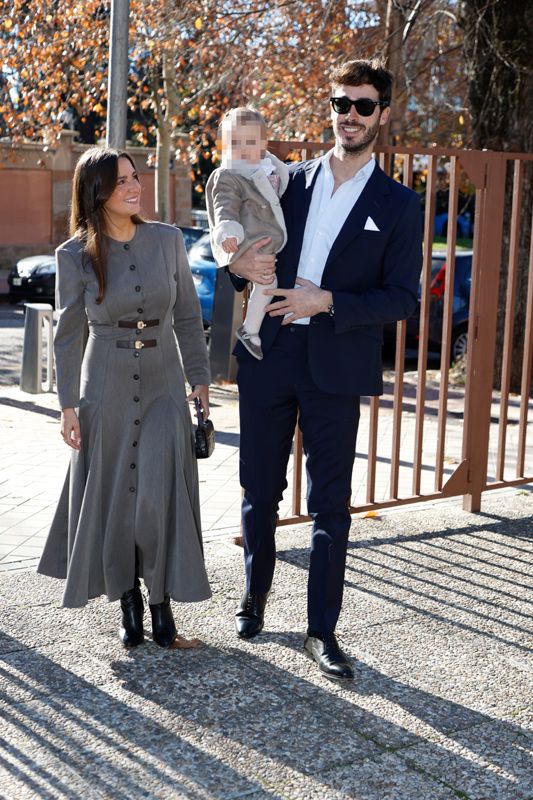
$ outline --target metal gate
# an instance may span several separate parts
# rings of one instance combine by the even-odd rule
[[[411,376],[404,373],[407,321],[397,323],[394,370],[386,377],[384,397],[362,398],[362,411],[367,405],[368,415],[362,413],[356,457],[351,512],[370,512],[378,509],[462,495],[465,510],[479,511],[483,491],[533,482],[533,456],[530,394],[533,356],[533,256],[532,219],[524,219],[523,207],[526,173],[533,165],[533,155],[434,148],[428,149],[381,147],[376,150],[381,168],[412,188],[414,176],[425,181],[424,258],[421,285],[417,369]],[[475,201],[465,391],[449,387],[455,273],[460,186],[466,179],[475,190]],[[447,235],[445,245],[445,274],[442,296],[442,344],[438,380],[428,380],[428,359],[432,280],[433,246],[437,193],[444,181],[447,194]],[[509,389],[513,356],[512,347],[516,298],[520,232],[527,225],[530,241],[526,320],[524,331],[520,396],[511,396]],[[309,519],[301,512],[303,459],[300,428],[296,428],[291,472],[292,500],[280,508],[280,526]],[[508,264],[503,362],[501,392],[493,392],[493,386],[500,273],[503,258]],[[269,142],[269,149],[284,159],[293,151],[305,159],[328,149],[330,145],[300,142]],[[512,208],[505,222],[509,243],[508,252],[502,252],[506,190],[506,183],[512,181]]]

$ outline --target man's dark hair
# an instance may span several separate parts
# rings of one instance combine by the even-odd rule
[[[330,77],[331,83],[333,87],[345,85],[352,86],[359,86],[363,84],[370,84],[378,91],[380,100],[390,104],[392,92],[393,74],[385,68],[382,61],[378,59],[366,60],[368,59],[359,59],[346,62],[335,67],[332,71]]]

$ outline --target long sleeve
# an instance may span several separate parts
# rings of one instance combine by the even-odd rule
[[[241,214],[242,198],[238,183],[227,170],[219,169],[213,172],[209,178],[206,188],[206,193],[212,249],[217,265],[225,266],[231,262],[231,254],[225,253],[221,246],[224,234],[235,236],[242,241],[244,237],[244,231],[240,218]]]
[[[54,340],[54,348],[56,367],[56,379],[59,404],[62,409],[78,406],[80,397],[80,376],[82,360],[88,333],[87,318],[84,303],[84,287],[80,269],[70,252],[59,248],[56,252],[56,308],[60,314]]]
[[[209,361],[202,320],[200,303],[195,288],[185,249],[181,232],[176,230],[176,273],[177,295],[173,315],[173,326],[178,342],[183,362],[185,375],[190,385],[209,385],[211,379]]]

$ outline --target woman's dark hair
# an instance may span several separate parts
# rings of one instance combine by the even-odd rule
[[[135,165],[132,159],[126,152],[106,147],[92,147],[83,154],[77,162],[73,178],[70,221],[70,235],[78,238],[82,242],[85,254],[90,260],[97,277],[99,291],[96,302],[100,303],[105,295],[106,285],[106,249],[104,237],[106,226],[104,205],[115,189],[118,177],[118,162],[121,157],[127,158],[135,170]],[[132,215],[132,221],[136,224],[140,224],[144,221],[137,215]]]

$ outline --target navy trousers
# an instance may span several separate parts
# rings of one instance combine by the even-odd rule
[[[359,397],[325,393],[314,384],[308,365],[307,352],[308,326],[292,325],[281,328],[272,347],[261,361],[244,361],[239,362],[238,381],[240,397],[240,478],[244,493],[242,511],[245,564],[248,591],[253,594],[264,594],[271,588],[275,565],[275,530],[279,503],[287,484],[286,475],[293,434],[298,414],[306,459],[308,512],[313,522],[308,584],[308,633],[326,635],[334,631],[341,609],[350,518],[351,481],[359,416]]]

